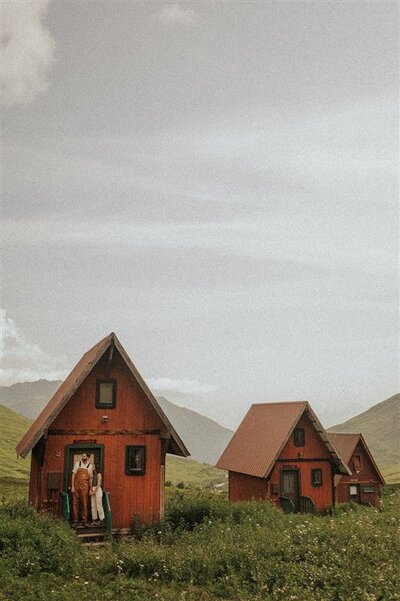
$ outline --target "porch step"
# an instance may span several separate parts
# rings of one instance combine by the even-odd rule
[[[88,527],[78,526],[75,530],[77,535],[80,540],[85,541],[99,541],[103,540],[107,535],[106,527],[103,525],[98,526],[92,526]]]

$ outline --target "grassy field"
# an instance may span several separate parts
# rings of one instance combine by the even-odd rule
[[[1,405],[0,406],[0,477],[27,478],[29,473],[29,460],[18,460],[16,456],[15,446],[25,433],[31,423],[29,419],[16,414],[12,411]]]
[[[399,463],[394,465],[382,468],[382,474],[387,484],[389,484],[400,483],[400,467]]]
[[[164,601],[395,601],[400,599],[400,572],[398,566],[400,551],[400,493],[387,491],[383,509],[379,511],[364,507],[339,506],[332,516],[285,515],[268,503],[229,503],[222,494],[176,491],[168,497],[166,521],[155,527],[135,531],[136,535],[122,542],[110,542],[103,548],[84,548],[68,526],[45,514],[38,514],[23,502],[0,503],[0,598],[22,601],[91,601],[95,600]]]
[[[227,484],[228,476],[226,472],[206,464],[201,464],[190,459],[186,459],[172,456],[167,456],[166,469],[166,481],[171,482],[174,486],[182,482],[187,486],[195,486],[203,488],[215,488],[223,490],[227,490]]]

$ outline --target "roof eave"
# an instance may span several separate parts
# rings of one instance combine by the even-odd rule
[[[322,440],[333,457],[333,461],[336,466],[339,473],[346,475],[351,475],[351,471],[347,465],[342,458],[338,450],[333,443],[329,440],[329,436],[323,427],[321,423],[312,409],[308,402],[306,402],[307,410],[309,413],[310,418]]]
[[[170,445],[171,449],[169,452],[178,456],[187,457],[190,453],[172,425],[129,357],[113,331],[109,336],[106,337],[93,358],[67,391],[60,403],[49,416],[42,426],[37,431],[30,440],[29,433],[35,431],[35,424],[39,419],[48,406],[51,401],[57,394],[64,382],[60,386],[49,402],[30,427],[27,432],[16,447],[17,455],[25,458],[37,443],[65,406],[84,380],[89,374],[109,347],[114,344],[124,360],[132,374],[136,379],[150,403],[171,435]]]
[[[83,381],[89,374],[107,349],[110,344],[113,333],[104,339],[104,344],[101,346],[93,359],[77,378],[72,386],[68,389],[61,402],[50,415],[46,421],[33,437],[31,441],[29,441],[29,432],[34,429],[35,423],[46,410],[46,408],[51,401],[58,392],[63,384],[63,382],[55,393],[52,398],[33,423],[16,448],[17,454],[23,458],[26,458],[29,453],[34,447],[62,410],[79,387]],[[26,437],[27,443],[21,447],[21,444]]]

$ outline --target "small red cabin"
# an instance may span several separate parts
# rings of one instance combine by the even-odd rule
[[[375,506],[378,506],[385,481],[375,462],[369,449],[361,433],[356,434],[350,433],[333,433],[329,432],[328,437],[338,450],[343,459],[351,470],[351,475],[336,475],[334,480],[335,488],[335,496],[336,502],[342,503],[347,502],[353,502]]]
[[[233,501],[260,499],[269,499],[287,511],[319,512],[334,505],[334,476],[338,474],[349,475],[350,471],[342,459],[308,403],[307,401],[258,404],[252,405],[218,462],[216,466],[229,471],[229,498]]]
[[[41,510],[48,509],[59,515],[69,515],[72,467],[84,451],[91,453],[91,461],[99,465],[103,476],[103,484],[113,529],[128,529],[134,517],[145,523],[157,522],[162,516],[164,507],[164,476],[166,452],[184,457],[190,454],[115,335],[111,333],[83,355],[81,359],[46,406],[17,446],[17,454],[24,458],[32,451],[29,493],[29,502]]]

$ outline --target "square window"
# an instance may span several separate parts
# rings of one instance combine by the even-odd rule
[[[116,404],[116,380],[107,380],[102,381],[96,381],[96,408],[114,408]]]
[[[322,469],[318,468],[314,469],[311,469],[311,480],[312,486],[321,486],[322,484]]]
[[[356,485],[350,485],[349,490],[350,496],[353,497],[357,497],[358,495],[358,486]]]
[[[367,486],[363,486],[363,493],[375,493],[375,486],[373,485],[365,485]]]
[[[141,445],[139,446],[126,446],[126,456],[125,471],[126,475],[141,475],[145,473],[146,453],[146,447]]]
[[[305,433],[304,428],[295,428],[294,431],[294,446],[305,446]]]

